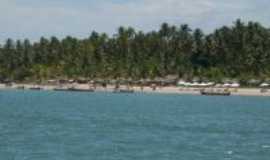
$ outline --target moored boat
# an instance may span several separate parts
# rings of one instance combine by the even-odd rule
[[[134,93],[134,90],[132,89],[120,89],[119,92],[122,93]]]
[[[55,88],[52,90],[57,91],[68,91],[68,89],[66,88]]]
[[[212,96],[230,96],[231,94],[231,92],[226,90],[202,90],[200,91],[201,95]]]
[[[33,90],[38,90],[36,91],[40,90],[43,90],[43,88],[39,87],[31,87],[28,89]]]
[[[78,92],[94,92],[95,90],[91,88],[87,89],[83,89],[71,87],[72,88],[68,88],[67,91]]]

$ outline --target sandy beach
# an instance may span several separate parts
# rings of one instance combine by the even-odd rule
[[[196,88],[178,87],[174,86],[166,87],[156,87],[155,91],[153,88],[147,86],[142,88],[138,86],[135,86],[131,88],[137,93],[149,93],[170,94],[177,94],[196,95],[200,95],[200,89],[202,88]],[[229,91],[230,91],[232,96],[269,96],[270,98],[270,91],[268,91],[264,93],[262,93],[260,88],[240,88],[234,89],[236,88],[230,88]],[[4,84],[0,84],[0,88],[1,90],[12,89],[17,89],[22,88],[26,90],[37,87],[39,87],[43,90],[54,90],[55,88],[59,88],[59,86],[55,85],[45,85],[25,84],[14,84],[11,86],[7,86]],[[110,85],[109,84],[106,88],[99,86],[95,87],[95,91],[102,92],[113,92],[115,87],[116,86]],[[89,85],[87,84],[72,84],[74,85],[71,85],[77,89],[81,89],[85,90],[89,89]],[[70,87],[70,85],[64,85],[60,88],[66,89]],[[127,87],[125,86],[121,86],[119,87],[124,89]],[[213,89],[217,89],[219,88],[215,88]]]

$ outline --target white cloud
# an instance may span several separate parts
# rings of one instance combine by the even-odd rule
[[[200,27],[209,32],[218,26],[231,24],[237,18],[241,18],[245,20],[250,20],[259,21],[265,25],[269,25],[269,16],[270,12],[267,7],[267,0],[259,0],[255,1],[251,0],[169,0],[130,0],[124,3],[116,3],[105,1],[101,1],[97,3],[82,3],[85,5],[67,5],[62,1],[38,2],[25,3],[14,0],[0,0],[0,41],[9,37],[16,38],[23,38],[28,37],[32,39],[38,39],[41,35],[48,36],[55,35],[61,37],[65,35],[72,35],[81,37],[86,35],[92,30],[96,30],[100,32],[104,32],[113,33],[118,26],[122,25],[135,27],[146,31],[156,29],[163,22],[172,23],[178,25],[183,23],[187,23],[194,27]],[[75,0],[73,3],[77,3]]]

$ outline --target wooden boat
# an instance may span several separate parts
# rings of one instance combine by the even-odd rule
[[[119,92],[122,93],[134,93],[134,90],[130,89],[120,89]]]
[[[36,91],[40,90],[43,90],[43,88],[39,87],[31,87],[28,89],[33,90],[38,90]]]
[[[28,89],[33,90],[42,90],[44,88],[38,87],[31,87]]]
[[[55,88],[52,90],[57,91],[68,91],[68,89],[66,88]]]
[[[226,90],[221,91],[215,90],[217,91],[213,90],[208,90],[210,91],[204,90],[202,90],[200,91],[201,95],[212,96],[230,96],[231,94],[231,92],[229,91],[224,91]]]
[[[78,92],[94,92],[95,90],[91,88],[89,89],[82,89],[71,87],[72,88],[68,88],[67,91]]]

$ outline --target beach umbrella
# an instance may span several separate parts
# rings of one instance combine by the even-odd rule
[[[180,86],[185,86],[187,82],[186,82],[182,80],[178,81],[177,85]]]
[[[210,84],[206,83],[203,82],[198,85],[201,87],[208,87],[209,85]]]
[[[233,85],[232,83],[230,87],[237,88],[241,87],[240,86],[240,84],[238,83],[233,83]]]
[[[48,80],[48,83],[55,83],[57,81],[55,80]]]
[[[226,87],[231,87],[231,84],[229,83],[225,83],[221,86]]]
[[[205,84],[207,84],[207,86],[214,86],[216,84],[213,82],[209,82]]]
[[[70,83],[74,83],[76,81],[72,79],[68,79],[70,80],[65,80],[68,81]]]
[[[193,84],[189,82],[185,82],[184,85],[184,86],[189,87],[191,87]]]
[[[267,83],[263,83],[259,86],[262,87],[269,87],[270,85]]]
[[[201,85],[197,82],[193,82],[195,83],[191,83],[192,88],[193,87],[197,87]]]

